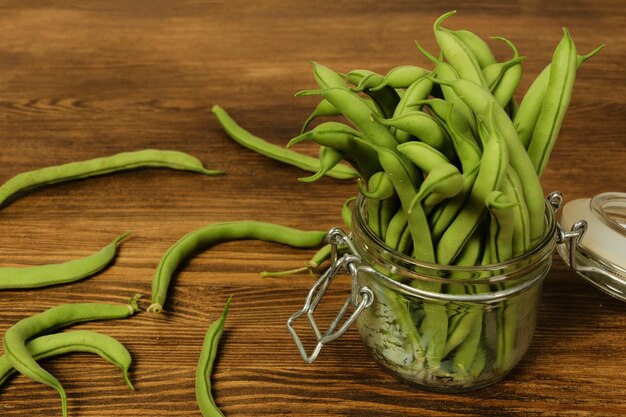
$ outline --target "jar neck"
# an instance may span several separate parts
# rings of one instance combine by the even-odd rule
[[[416,279],[422,281],[436,281],[442,283],[453,283],[457,284],[461,281],[470,280],[474,283],[483,283],[488,284],[519,279],[526,276],[541,265],[547,259],[551,259],[555,247],[556,223],[554,211],[547,201],[544,216],[544,232],[540,240],[525,253],[520,256],[505,262],[478,266],[466,266],[444,265],[420,261],[407,255],[394,250],[385,244],[368,226],[368,215],[364,197],[359,195],[354,209],[352,229],[352,240],[358,255],[367,263],[384,273],[388,272],[394,274],[397,280],[406,279]]]

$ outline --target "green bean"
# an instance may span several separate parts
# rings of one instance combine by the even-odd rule
[[[319,157],[320,165],[319,169],[316,173],[311,176],[306,177],[302,177],[297,180],[308,183],[313,182],[321,178],[331,170],[339,165],[346,157],[344,153],[339,150],[329,147],[324,146],[320,146],[319,151]]]
[[[448,123],[442,124],[446,130],[452,142],[454,149],[460,160],[461,166],[464,173],[472,171],[479,162],[481,157],[481,151],[472,134],[470,123],[465,124],[465,120],[460,112],[456,112],[452,105],[449,110]]]
[[[5,289],[15,289],[36,288],[73,282],[89,276],[93,275],[105,267],[112,261],[116,254],[119,243],[130,234],[126,233],[117,237],[115,240],[97,252],[83,258],[77,259],[62,263],[24,267],[0,267],[0,290]]]
[[[445,199],[454,197],[462,191],[464,183],[463,177],[455,166],[449,163],[445,163],[437,166],[430,171],[412,201],[408,214],[410,216],[417,205],[422,205],[423,212],[428,214],[432,209],[436,205]],[[436,197],[431,199],[427,197]]]
[[[345,78],[331,69],[323,65],[321,65],[311,60],[313,67],[314,76],[315,80],[320,87],[321,88],[337,87],[342,88],[347,88]]]
[[[448,319],[445,304],[439,304],[433,301],[426,300],[422,305],[426,315],[420,327],[421,338],[422,344],[426,351],[425,356],[429,367],[434,370],[440,367],[446,343],[448,328]],[[439,284],[430,284],[432,286]]]
[[[419,110],[422,108],[416,103],[427,98],[431,92],[433,87],[433,83],[425,74],[412,83],[404,92],[396,106],[391,116],[384,116],[387,117],[398,117],[411,110]],[[399,142],[406,142],[409,138],[409,134],[403,131],[399,131],[392,128],[391,130]]]
[[[35,361],[71,352],[84,352],[93,353],[98,355],[112,364],[119,368],[122,372],[123,379],[130,389],[134,389],[128,377],[128,371],[132,363],[132,359],[130,354],[124,345],[114,338],[105,334],[84,330],[70,331],[72,332],[50,334],[38,337],[27,342],[26,348]],[[0,387],[13,374],[17,372],[8,359],[5,354],[0,357]]]
[[[384,78],[382,75],[370,70],[360,69],[349,71],[345,76],[345,78],[348,83],[352,84],[351,91],[358,93],[369,90],[379,84]]]
[[[396,140],[386,127],[378,123],[371,118],[371,112],[369,108],[357,94],[345,88],[331,87],[326,89],[302,91],[296,94],[297,96],[316,95],[321,95],[339,109],[345,117],[349,120],[370,140],[376,145],[391,149],[395,148],[397,143]]]
[[[377,155],[370,147],[364,146],[354,140],[354,137],[362,137],[362,133],[343,123],[333,122],[326,122],[317,126],[311,130],[293,138],[288,142],[287,147],[289,148],[303,141],[308,140],[312,141],[322,146],[334,148],[342,152],[346,157],[347,161],[354,165],[364,179],[368,180],[372,175],[382,169],[377,161]]]
[[[352,197],[347,198],[342,205],[341,212],[341,216],[343,221],[347,228],[351,229],[352,227],[352,214],[353,210],[350,206],[351,203],[355,202],[357,198],[356,196],[352,196]]]
[[[515,213],[514,220],[512,245],[513,257],[516,257],[526,252],[530,247],[529,213],[524,199],[521,182],[515,171],[510,166],[502,185],[502,191],[509,200],[516,203],[513,209]]]
[[[531,160],[526,152],[508,115],[497,103],[489,91],[471,82],[464,80],[442,81],[437,78],[436,82],[448,85],[462,98],[482,120],[488,120],[492,108],[495,126],[504,139],[509,150],[510,160],[511,165],[523,181],[523,188],[524,198],[528,208],[530,220],[531,243],[538,241],[543,233],[543,215],[545,207],[543,193],[540,183]]]
[[[437,245],[437,262],[443,264],[449,264],[453,262],[469,238],[477,228],[486,209],[484,203],[488,193],[499,188],[507,171],[509,163],[509,152],[506,143],[498,129],[495,120],[494,103],[491,107],[489,124],[484,128],[488,130],[489,138],[486,143],[477,177],[471,190],[467,204],[460,212],[441,237]]]
[[[442,235],[457,216],[461,209],[465,206],[479,171],[480,164],[476,164],[472,170],[463,173],[463,187],[460,193],[443,203],[443,204],[440,208],[435,210],[431,216],[430,221],[432,225],[431,229],[431,233],[433,241],[436,242],[440,240]]]
[[[438,44],[444,56],[456,71],[462,79],[468,80],[482,86],[487,87],[487,84],[477,60],[472,51],[466,44],[451,31],[441,27],[441,23],[446,19],[456,13],[456,11],[451,11],[443,15],[436,20],[433,26],[433,30]]]
[[[474,139],[470,124],[460,112],[450,103],[441,99],[431,99],[423,101],[431,110],[434,119],[437,120],[446,133],[451,142],[457,157],[460,161],[463,172],[467,172],[473,169],[480,160],[481,151]]]
[[[368,213],[368,223],[373,233],[377,235],[382,240],[384,240],[387,232],[388,225],[398,208],[398,201],[394,192],[394,187],[390,184],[391,188],[385,191],[389,192],[389,196],[385,198],[378,198],[380,197],[384,197],[385,190],[378,195],[374,194],[373,198],[366,197],[365,201]],[[372,188],[376,187],[376,184],[372,184]]]
[[[451,317],[450,323],[454,322],[454,326],[448,325],[449,332],[448,335],[443,353],[443,357],[445,357],[462,343],[470,333],[478,316],[483,315],[481,310],[472,309],[469,311],[458,312],[453,318],[457,319],[453,321]]]
[[[226,318],[231,302],[231,297],[229,297],[220,318],[210,325],[205,335],[201,352],[196,371],[196,375],[195,390],[197,403],[201,412],[204,417],[224,416],[215,403],[211,390],[211,383],[210,379],[220,340],[223,333]]]
[[[459,266],[472,266],[479,265],[481,260],[484,249],[482,231],[482,226],[484,223],[484,217],[479,220],[479,224],[467,241],[455,259],[453,264]]]
[[[513,120],[514,125],[518,133],[520,140],[525,148],[528,148],[534,129],[542,109],[543,103],[548,86],[551,69],[551,64],[548,64],[534,80],[524,96],[520,105],[518,111]],[[594,56],[604,48],[604,44],[585,55],[577,55],[576,62],[577,70],[586,61]]]
[[[394,68],[389,71],[381,82],[376,86],[369,89],[372,91],[378,91],[385,87],[406,89],[416,81],[425,75],[429,74],[431,71],[420,67],[409,65],[404,65]]]
[[[381,116],[390,118],[400,99],[399,94],[393,88],[386,86],[376,90],[371,89],[380,84],[384,80],[383,76],[374,72],[365,70],[357,70],[349,72],[346,79],[357,86],[350,90],[356,93],[361,91],[368,96],[376,106]]]
[[[577,57],[576,48],[568,30],[564,28],[564,35],[554,53],[551,65],[549,80],[541,110],[533,131],[528,148],[528,154],[534,165],[538,176],[541,176],[548,162],[550,154],[553,148],[570,101],[576,75],[576,63]]]
[[[433,84],[428,75],[434,75],[433,70],[431,72],[420,77],[408,86],[397,105],[393,113],[393,117],[399,117],[407,111],[416,109],[415,106],[419,111],[419,102],[427,98],[432,90]]]
[[[181,262],[189,257],[194,253],[215,244],[222,242],[236,240],[253,239],[284,244],[300,248],[314,247],[320,245],[325,237],[326,233],[321,231],[303,231],[275,224],[255,221],[235,221],[229,222],[212,224],[195,230],[185,235],[170,247],[161,259],[152,280],[152,303],[148,309],[149,312],[158,313],[162,311],[162,307],[166,299],[171,278]]]
[[[416,141],[410,141],[405,143],[404,143],[397,146],[397,150],[404,155],[424,172],[427,174],[440,165],[450,164],[449,159],[438,150],[427,143]]]
[[[306,171],[315,172],[319,170],[320,163],[318,159],[297,153],[266,141],[250,133],[237,124],[224,109],[216,105],[211,109],[215,115],[227,134],[234,140],[243,146],[260,154],[281,162],[297,167]],[[343,165],[338,165],[327,173],[328,176],[338,179],[353,179],[358,177],[358,174],[350,167]]]
[[[407,226],[407,219],[405,213],[402,209],[399,209],[390,220],[385,238],[385,244],[391,248],[399,251],[400,243],[402,237],[408,229]]]
[[[492,37],[506,43],[510,46],[513,52],[513,58],[510,60],[508,65],[505,64],[500,75],[495,82],[488,85],[494,97],[501,107],[506,108],[508,104],[512,99],[515,102],[514,94],[518,86],[522,76],[522,69],[521,62],[526,58],[520,56],[518,51],[514,44],[504,37]]]
[[[145,167],[159,167],[196,172],[208,175],[215,175],[222,174],[222,171],[210,170],[206,169],[198,159],[186,153],[175,151],[147,149],[139,151],[124,152],[109,156],[51,166],[21,173],[11,178],[0,186],[0,207],[6,203],[8,199],[20,193],[29,191],[36,188],[67,181],[80,179],[107,174],[118,171],[135,169]]]
[[[290,275],[293,275],[304,272],[310,272],[310,273],[331,257],[331,244],[326,244],[317,251],[310,260],[305,263],[303,267],[280,271],[264,271],[260,273],[261,277],[278,277]],[[338,246],[337,249],[338,254],[344,253],[348,247]]]
[[[140,295],[135,295],[128,305],[120,305],[93,303],[66,304],[53,307],[39,314],[21,320],[6,331],[3,338],[4,351],[8,360],[15,369],[22,374],[55,389],[61,395],[63,416],[67,417],[67,396],[60,382],[53,376],[37,364],[26,347],[26,341],[40,334],[81,322],[88,321],[125,318],[134,314],[139,310],[137,302]]]
[[[515,213],[513,210],[518,203],[509,199],[504,193],[496,190],[488,194],[485,203],[489,211],[491,217],[490,228],[490,258],[492,262],[497,263],[503,262],[513,258],[513,238],[515,218]]]
[[[483,371],[486,364],[487,356],[487,351],[485,347],[480,348],[480,344],[469,370],[469,374],[473,379],[477,379]]]
[[[397,153],[385,148],[381,147],[357,138],[357,140],[370,145],[377,151],[379,160],[385,172],[389,175],[400,201],[402,208],[407,212],[416,193],[416,187],[418,184],[411,180],[409,170],[407,166],[411,162],[405,162]],[[428,262],[434,260],[434,254],[432,242],[429,231],[428,224],[425,214],[416,209],[413,215],[407,218],[413,242],[414,257]]]
[[[435,119],[438,120],[445,129],[446,125],[454,122],[456,124],[456,128],[460,132],[471,142],[475,143],[473,136],[473,132],[470,123],[460,111],[451,103],[443,99],[437,98],[432,98],[415,102],[416,105],[426,105]]]
[[[276,277],[292,275],[307,271],[311,272],[317,268],[323,263],[331,257],[331,244],[326,244],[317,251],[309,261],[307,261],[303,267],[280,271],[264,271],[260,273],[261,277]],[[350,206],[357,198],[356,196],[352,196],[347,198],[342,205],[341,212],[342,219],[345,225],[350,229],[352,228],[352,207]],[[345,252],[346,248],[340,245],[337,249],[339,254]]]
[[[325,99],[322,99],[318,104],[314,110],[305,121],[301,130],[301,134],[305,132],[312,121],[319,117],[328,116],[338,116],[342,114],[338,109]]]
[[[476,314],[476,318],[473,322],[470,332],[457,349],[453,359],[453,368],[455,372],[460,372],[469,371],[478,353],[482,331],[483,321],[483,314]]]
[[[496,59],[493,53],[487,43],[477,35],[470,31],[466,30],[453,30],[452,33],[466,45],[473,55],[482,70],[492,64],[496,63]]]
[[[422,111],[411,111],[400,116],[389,119],[383,119],[375,115],[371,115],[377,122],[385,126],[389,126],[407,133],[436,149],[443,153],[449,161],[454,159],[454,152],[450,140],[441,125],[430,115]]]
[[[378,200],[383,200],[391,198],[395,193],[393,184],[388,174],[383,171],[381,171],[371,176],[366,186],[359,180],[359,190],[362,195],[369,199]]]
[[[438,80],[438,84],[440,84],[443,95],[447,101],[451,103],[464,117],[469,123],[473,133],[476,134],[477,132],[476,124],[474,115],[468,106],[454,90],[446,85],[445,81],[452,81],[460,79],[458,72],[448,63],[436,58],[425,50],[417,41],[416,45],[423,55],[428,59],[435,64],[434,76],[425,76],[433,81]]]

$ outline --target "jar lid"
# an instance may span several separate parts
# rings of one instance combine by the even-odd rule
[[[569,202],[564,205],[560,222],[563,230],[573,230],[581,225],[585,225],[583,233],[575,239],[566,239],[563,244],[557,245],[557,249],[562,258],[580,275],[591,283],[605,292],[621,300],[626,302],[626,193],[614,192],[597,194],[595,197],[575,200]],[[576,245],[573,251],[571,245]]]

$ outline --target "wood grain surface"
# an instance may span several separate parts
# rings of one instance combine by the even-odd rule
[[[447,26],[469,29],[484,37],[498,34],[512,40],[526,58],[519,98],[548,60],[567,25],[580,51],[587,52],[604,42],[608,47],[579,70],[571,105],[542,183],[545,193],[559,189],[568,201],[606,191],[624,191],[626,154],[626,4],[613,0],[430,1],[200,1],[111,1],[0,1],[0,182],[26,170],[142,148],[177,149],[199,157],[208,167],[227,171],[220,178],[160,169],[144,169],[66,183],[29,192],[3,206],[0,215],[0,265],[15,266],[61,262],[90,254],[124,231],[131,231],[113,265],[87,281],[37,290],[3,291],[0,295],[0,334],[22,318],[66,302],[123,302],[134,292],[147,294],[141,306],[148,306],[151,277],[161,256],[182,234],[213,222],[249,219],[271,221],[298,228],[324,230],[341,224],[340,207],[344,199],[356,193],[356,184],[325,178],[311,185],[296,181],[304,172],[258,155],[229,140],[211,113],[211,106],[219,103],[250,131],[281,146],[297,134],[317,99],[293,97],[296,91],[315,87],[309,60],[315,60],[341,72],[361,67],[383,72],[402,64],[430,65],[415,49],[414,39],[435,52],[432,22],[446,10],[459,10]],[[299,308],[313,280],[307,274],[279,279],[260,279],[259,271],[298,267],[314,253],[267,243],[245,241],[220,244],[187,261],[176,276],[163,316],[144,313],[123,321],[85,323],[74,327],[106,332],[124,342],[134,357],[131,376],[137,391],[127,390],[117,369],[91,354],[71,354],[42,362],[67,388],[71,417],[199,416],[194,393],[195,369],[205,330],[219,315],[227,296],[234,297],[213,379],[216,402],[226,416],[626,416],[626,304],[601,293],[569,271],[557,255],[545,284],[535,337],[527,356],[505,380],[481,391],[456,395],[434,394],[405,385],[379,369],[353,329],[325,349],[316,363],[305,366],[284,326],[289,315]],[[17,375],[0,390],[0,416],[60,416],[60,400],[54,390]],[[325,317],[341,304],[350,287],[344,282],[330,288]],[[510,55],[505,45],[489,41],[501,60]],[[314,148],[302,144],[300,151],[313,154]]]

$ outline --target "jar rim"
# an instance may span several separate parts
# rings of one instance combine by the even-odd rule
[[[547,250],[554,251],[550,244],[556,241],[556,218],[554,209],[546,199],[545,204],[545,228],[541,237],[529,250],[518,256],[506,261],[485,265],[471,266],[449,265],[435,263],[419,260],[409,255],[399,252],[388,246],[374,233],[365,220],[364,215],[365,197],[359,193],[353,212],[355,219],[354,223],[358,228],[373,245],[383,249],[403,266],[399,267],[412,275],[416,270],[447,271],[451,273],[474,274],[489,272],[496,273],[486,279],[472,280],[472,283],[501,281],[511,277],[507,274],[500,273],[514,267],[522,261],[543,253]],[[460,283],[458,279],[432,276],[429,280],[440,282],[449,282]]]

